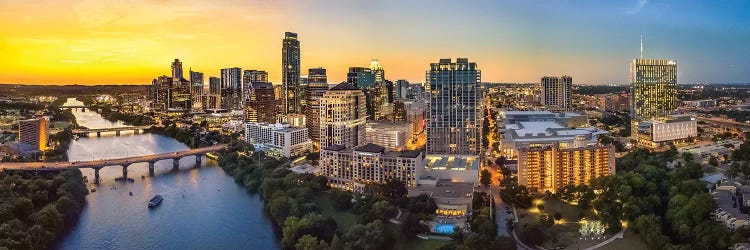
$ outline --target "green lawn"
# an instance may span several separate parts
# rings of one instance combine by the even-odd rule
[[[630,229],[624,233],[624,238],[620,239],[617,239],[602,248],[617,250],[622,250],[643,249],[647,249],[647,245],[642,241],[639,235],[633,232]]]
[[[560,213],[563,219],[548,227],[542,226],[542,231],[549,239],[540,246],[547,248],[551,248],[560,246],[569,249],[574,249],[585,248],[596,244],[602,241],[584,240],[579,240],[580,233],[578,231],[580,224],[578,224],[579,218],[582,213],[586,216],[591,215],[591,211],[582,209],[577,206],[566,203],[556,198],[545,198],[540,202],[535,202],[530,209],[523,210],[519,210],[519,222],[515,228],[516,232],[520,235],[521,231],[526,227],[534,226],[539,224],[539,214],[548,214],[553,217],[555,213]],[[542,204],[544,208],[541,210],[537,209],[537,204]]]
[[[70,126],[71,124],[68,122],[61,121],[59,122],[52,122],[52,126],[55,128],[60,129],[64,129]]]
[[[333,217],[337,224],[339,231],[343,233],[351,226],[357,223],[357,216],[351,212],[345,211],[340,211],[334,208],[331,204],[328,198],[328,193],[323,193],[316,197],[314,201],[320,209],[322,214],[327,215]]]

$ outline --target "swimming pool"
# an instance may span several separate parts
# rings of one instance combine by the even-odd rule
[[[435,232],[445,234],[453,234],[454,232],[455,225],[453,224],[437,224],[434,229]]]

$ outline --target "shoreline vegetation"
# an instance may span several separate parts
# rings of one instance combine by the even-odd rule
[[[56,173],[47,172],[36,174],[20,172],[16,173],[8,172],[0,173],[0,197],[3,201],[0,205],[0,248],[11,249],[48,249],[63,235],[70,231],[71,227],[75,225],[86,202],[85,197],[88,193],[80,170],[72,169]]]

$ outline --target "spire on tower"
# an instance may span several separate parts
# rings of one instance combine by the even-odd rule
[[[642,36],[641,34],[640,41],[640,59],[643,59],[643,41]]]

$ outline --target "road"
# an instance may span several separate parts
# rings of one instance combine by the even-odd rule
[[[0,169],[12,169],[16,170],[33,169],[58,169],[81,168],[91,168],[107,166],[122,165],[128,165],[139,162],[153,162],[166,159],[180,158],[198,154],[205,154],[211,152],[215,152],[227,147],[226,143],[212,146],[167,153],[150,155],[129,157],[114,159],[105,159],[89,161],[67,162],[24,162],[0,163]]]

